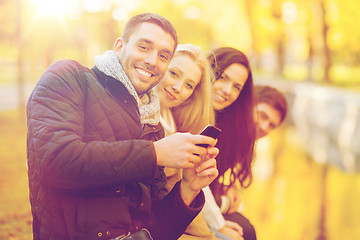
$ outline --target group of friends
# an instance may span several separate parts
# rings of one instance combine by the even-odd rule
[[[206,52],[191,44],[178,44],[176,30],[166,18],[153,13],[144,13],[132,17],[126,24],[121,36],[115,41],[113,49],[95,57],[95,67],[89,68],[73,60],[60,60],[51,65],[38,81],[27,103],[28,132],[27,137],[27,160],[34,239],[92,239],[133,240],[152,239],[157,240],[194,239],[256,239],[255,229],[248,219],[239,212],[241,190],[250,186],[253,178],[251,168],[254,156],[255,140],[266,135],[284,121],[287,111],[286,99],[282,93],[270,86],[254,86],[250,65],[245,53],[230,47],[222,47]],[[210,123],[223,131],[218,139],[198,134]],[[207,148],[198,145],[207,144]]]

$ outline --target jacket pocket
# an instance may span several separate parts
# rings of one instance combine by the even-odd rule
[[[122,197],[118,198],[114,197],[110,198],[99,197],[95,196],[87,199],[86,204],[86,232],[88,236],[88,239],[94,239],[100,237],[100,239],[107,239],[114,236],[120,233],[124,233],[126,229],[130,229],[131,223],[131,219],[129,211],[129,202],[130,202],[128,197]],[[112,230],[116,228],[116,233]]]

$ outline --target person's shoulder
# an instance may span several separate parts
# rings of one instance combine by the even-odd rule
[[[74,60],[68,59],[64,59],[66,60],[59,60],[53,63],[49,68],[50,71],[75,71],[73,70],[82,71],[88,70],[88,68],[82,65],[78,62]]]
[[[87,74],[92,71],[88,68],[82,65],[76,61],[67,59],[68,60],[59,60],[53,63],[44,73],[38,81],[44,83],[42,84],[47,84],[56,82],[59,85],[61,81],[64,84],[74,84],[82,86],[85,86],[85,82],[89,75]]]

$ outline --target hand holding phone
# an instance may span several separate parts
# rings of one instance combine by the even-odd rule
[[[201,135],[203,135],[211,137],[215,139],[217,139],[220,134],[221,134],[221,130],[218,128],[209,124],[210,125],[208,125],[204,128],[200,134]],[[196,145],[207,148],[208,146],[208,144],[196,144]]]

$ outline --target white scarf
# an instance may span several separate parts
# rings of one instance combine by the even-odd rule
[[[165,136],[168,136],[176,132],[176,127],[171,110],[167,108],[162,108],[161,111],[160,122],[165,132]]]
[[[155,90],[151,89],[140,98],[139,97],[135,89],[127,75],[125,73],[121,65],[117,56],[114,51],[110,50],[106,51],[104,55],[96,56],[95,59],[95,64],[98,69],[105,74],[116,79],[122,83],[126,88],[131,95],[135,98],[138,104],[140,114],[140,118],[142,125],[146,124],[155,125],[159,124],[160,114],[160,104],[158,96]]]

